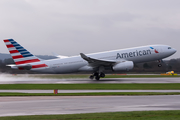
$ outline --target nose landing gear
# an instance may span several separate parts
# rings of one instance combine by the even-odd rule
[[[158,64],[158,67],[162,67],[162,64]]]
[[[160,63],[164,62],[162,60],[158,60],[159,64],[158,63],[158,67],[162,67],[162,64]]]

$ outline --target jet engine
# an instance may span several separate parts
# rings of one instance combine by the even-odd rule
[[[135,64],[131,61],[127,61],[123,62],[116,64],[113,66],[112,65],[112,70],[115,71],[127,71],[133,69],[134,65]]]

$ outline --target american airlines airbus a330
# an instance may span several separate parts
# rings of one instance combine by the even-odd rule
[[[94,79],[94,78],[99,81],[100,77],[105,77],[105,72],[106,70],[119,71],[127,71],[133,69],[134,65],[134,63],[137,63],[153,61],[157,60],[161,61],[162,59],[170,56],[176,52],[176,50],[167,45],[152,45],[139,47],[109,51],[97,53],[89,54],[86,55],[82,53],[81,52],[79,56],[68,57],[64,57],[55,59],[47,60],[43,60],[35,56],[25,49],[22,46],[12,39],[6,39],[4,41],[15,63],[14,65],[7,65],[14,69],[26,70],[30,70],[45,73],[54,73],[58,74],[69,73],[73,73],[81,71],[86,71],[94,73],[90,76],[90,79]],[[162,64],[157,65],[160,67],[161,65]]]

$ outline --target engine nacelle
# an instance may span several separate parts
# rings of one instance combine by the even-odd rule
[[[124,61],[126,62],[122,62],[117,64],[112,67],[113,71],[127,71],[133,69],[134,65],[135,64],[131,61]]]
[[[79,71],[93,71],[93,68],[90,66],[84,66],[80,68]]]

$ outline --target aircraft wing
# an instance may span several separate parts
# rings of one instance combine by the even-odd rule
[[[52,51],[53,56],[57,57],[61,59],[64,58],[68,58],[68,56],[59,55],[53,52]]]
[[[57,55],[59,56],[55,56],[61,59],[64,58],[68,58],[68,56],[67,56]]]
[[[89,57],[82,53],[80,53],[81,57],[88,62],[90,66],[94,67],[103,66],[109,66],[114,64],[118,62],[115,61],[107,60],[96,59]]]

